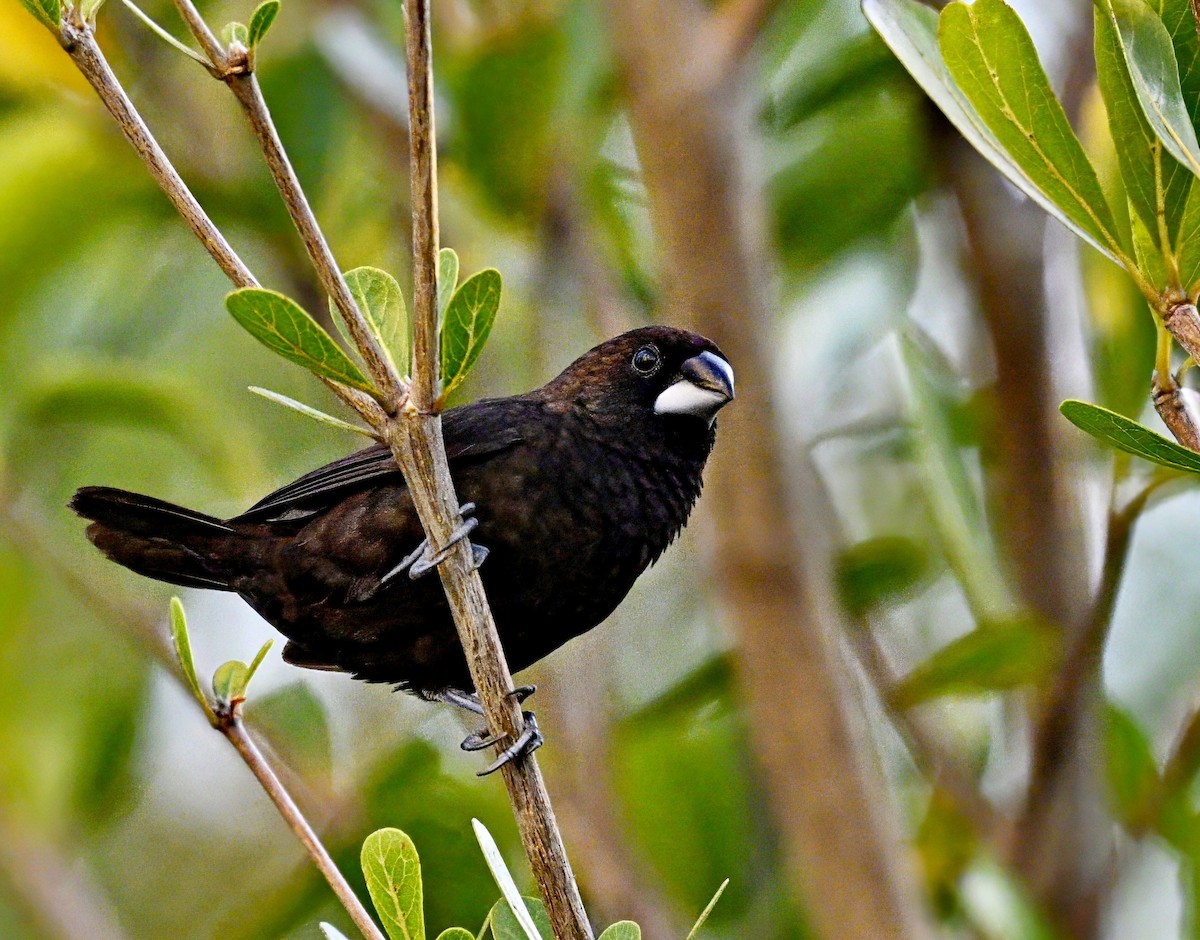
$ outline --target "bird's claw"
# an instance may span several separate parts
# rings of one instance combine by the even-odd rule
[[[534,712],[523,711],[524,729],[513,743],[500,752],[495,761],[477,775],[482,776],[491,774],[510,761],[521,758],[543,745],[544,738],[539,729]],[[483,715],[483,709],[476,694],[447,688],[438,697],[443,701],[478,715]],[[492,734],[489,729],[482,729],[466,736],[460,744],[462,750],[470,752],[482,750],[499,743],[505,738],[505,734]],[[527,684],[511,690],[506,695],[521,704],[537,691],[536,685]]]
[[[495,760],[486,768],[478,773],[480,777],[490,775],[511,761],[522,759],[544,744],[544,737],[540,731],[534,713],[523,711],[524,728],[515,741],[498,754]]]
[[[431,555],[428,538],[424,539],[413,552],[407,555],[392,569],[379,580],[381,585],[407,569],[410,579],[415,580],[432,571],[448,557],[454,545],[469,535],[478,525],[478,519],[469,515],[476,509],[474,502],[469,502],[462,505],[459,510],[460,515],[464,517],[462,524],[454,530],[446,544],[437,552]],[[472,569],[478,569],[489,554],[489,550],[484,546],[472,544]]]

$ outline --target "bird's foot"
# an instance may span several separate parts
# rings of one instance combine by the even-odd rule
[[[523,711],[524,729],[514,742],[503,750],[490,765],[477,775],[482,776],[489,775],[511,761],[523,757],[543,745],[544,738],[539,729],[535,714],[529,711]],[[482,716],[483,709],[476,694],[448,688],[438,696],[443,701]],[[506,736],[502,734],[493,734],[486,728],[465,736],[460,746],[462,750],[470,752],[478,751],[500,743]],[[511,690],[508,695],[516,700],[518,704],[522,703],[536,691],[536,685],[524,685]]]
[[[469,502],[461,506],[459,512],[464,518],[462,524],[452,532],[447,544],[434,554],[430,553],[428,538],[424,539],[413,552],[406,556],[392,569],[382,577],[380,583],[385,583],[407,569],[410,579],[415,580],[435,569],[438,565],[448,557],[454,545],[468,536],[478,526],[478,519],[470,515],[475,509],[475,503]],[[482,545],[472,544],[473,569],[478,569],[489,554],[489,550]]]
[[[535,714],[525,710],[522,714],[524,721],[524,728],[515,741],[499,753],[495,760],[485,769],[477,773],[477,776],[486,776],[498,770],[509,762],[523,758],[544,744],[544,738],[538,726]],[[463,742],[464,749],[472,749],[465,747],[473,735]],[[488,744],[499,743],[494,739],[490,739]]]

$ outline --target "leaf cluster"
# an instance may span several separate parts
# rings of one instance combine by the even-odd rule
[[[385,828],[373,832],[363,843],[360,861],[372,901],[390,940],[425,940],[426,935],[423,904],[423,888],[420,860],[412,839],[398,828]],[[476,934],[462,927],[450,927],[440,933],[437,940],[547,940],[555,935],[541,900],[521,895],[489,831],[476,819],[473,824],[482,852],[503,895],[489,911],[480,930]],[[597,940],[641,940],[641,928],[633,921],[622,921],[609,925]],[[718,889],[685,939],[693,940],[728,885],[727,879]],[[328,924],[321,924],[330,940],[341,937],[339,933]]]

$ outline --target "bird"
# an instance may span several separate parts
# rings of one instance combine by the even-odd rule
[[[468,520],[459,534],[469,535],[510,670],[519,672],[606,619],[682,530],[701,492],[703,469],[714,445],[717,412],[735,397],[734,370],[713,341],[687,330],[656,325],[630,330],[589,350],[541,388],[510,397],[488,398],[444,411],[442,425],[450,472]],[[282,658],[295,666],[336,671],[480,712],[472,681],[439,579],[418,577],[436,565],[401,474],[388,448],[379,443],[321,467],[274,491],[237,516],[224,520],[129,491],[103,486],[83,486],[71,499],[70,508],[90,522],[86,537],[109,559],[141,575],[185,587],[235,592],[287,639]],[[496,742],[481,731],[462,743],[471,750]],[[513,692],[522,699],[531,686]]]

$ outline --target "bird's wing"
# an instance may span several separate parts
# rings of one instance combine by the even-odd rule
[[[231,522],[260,522],[304,518],[347,496],[351,492],[373,485],[402,484],[403,480],[389,449],[384,444],[376,444],[310,472],[266,496]],[[523,439],[522,426],[533,417],[530,412],[534,405],[521,399],[486,399],[448,411],[443,417],[443,432],[448,458],[452,468],[457,464],[490,456],[513,447]]]

